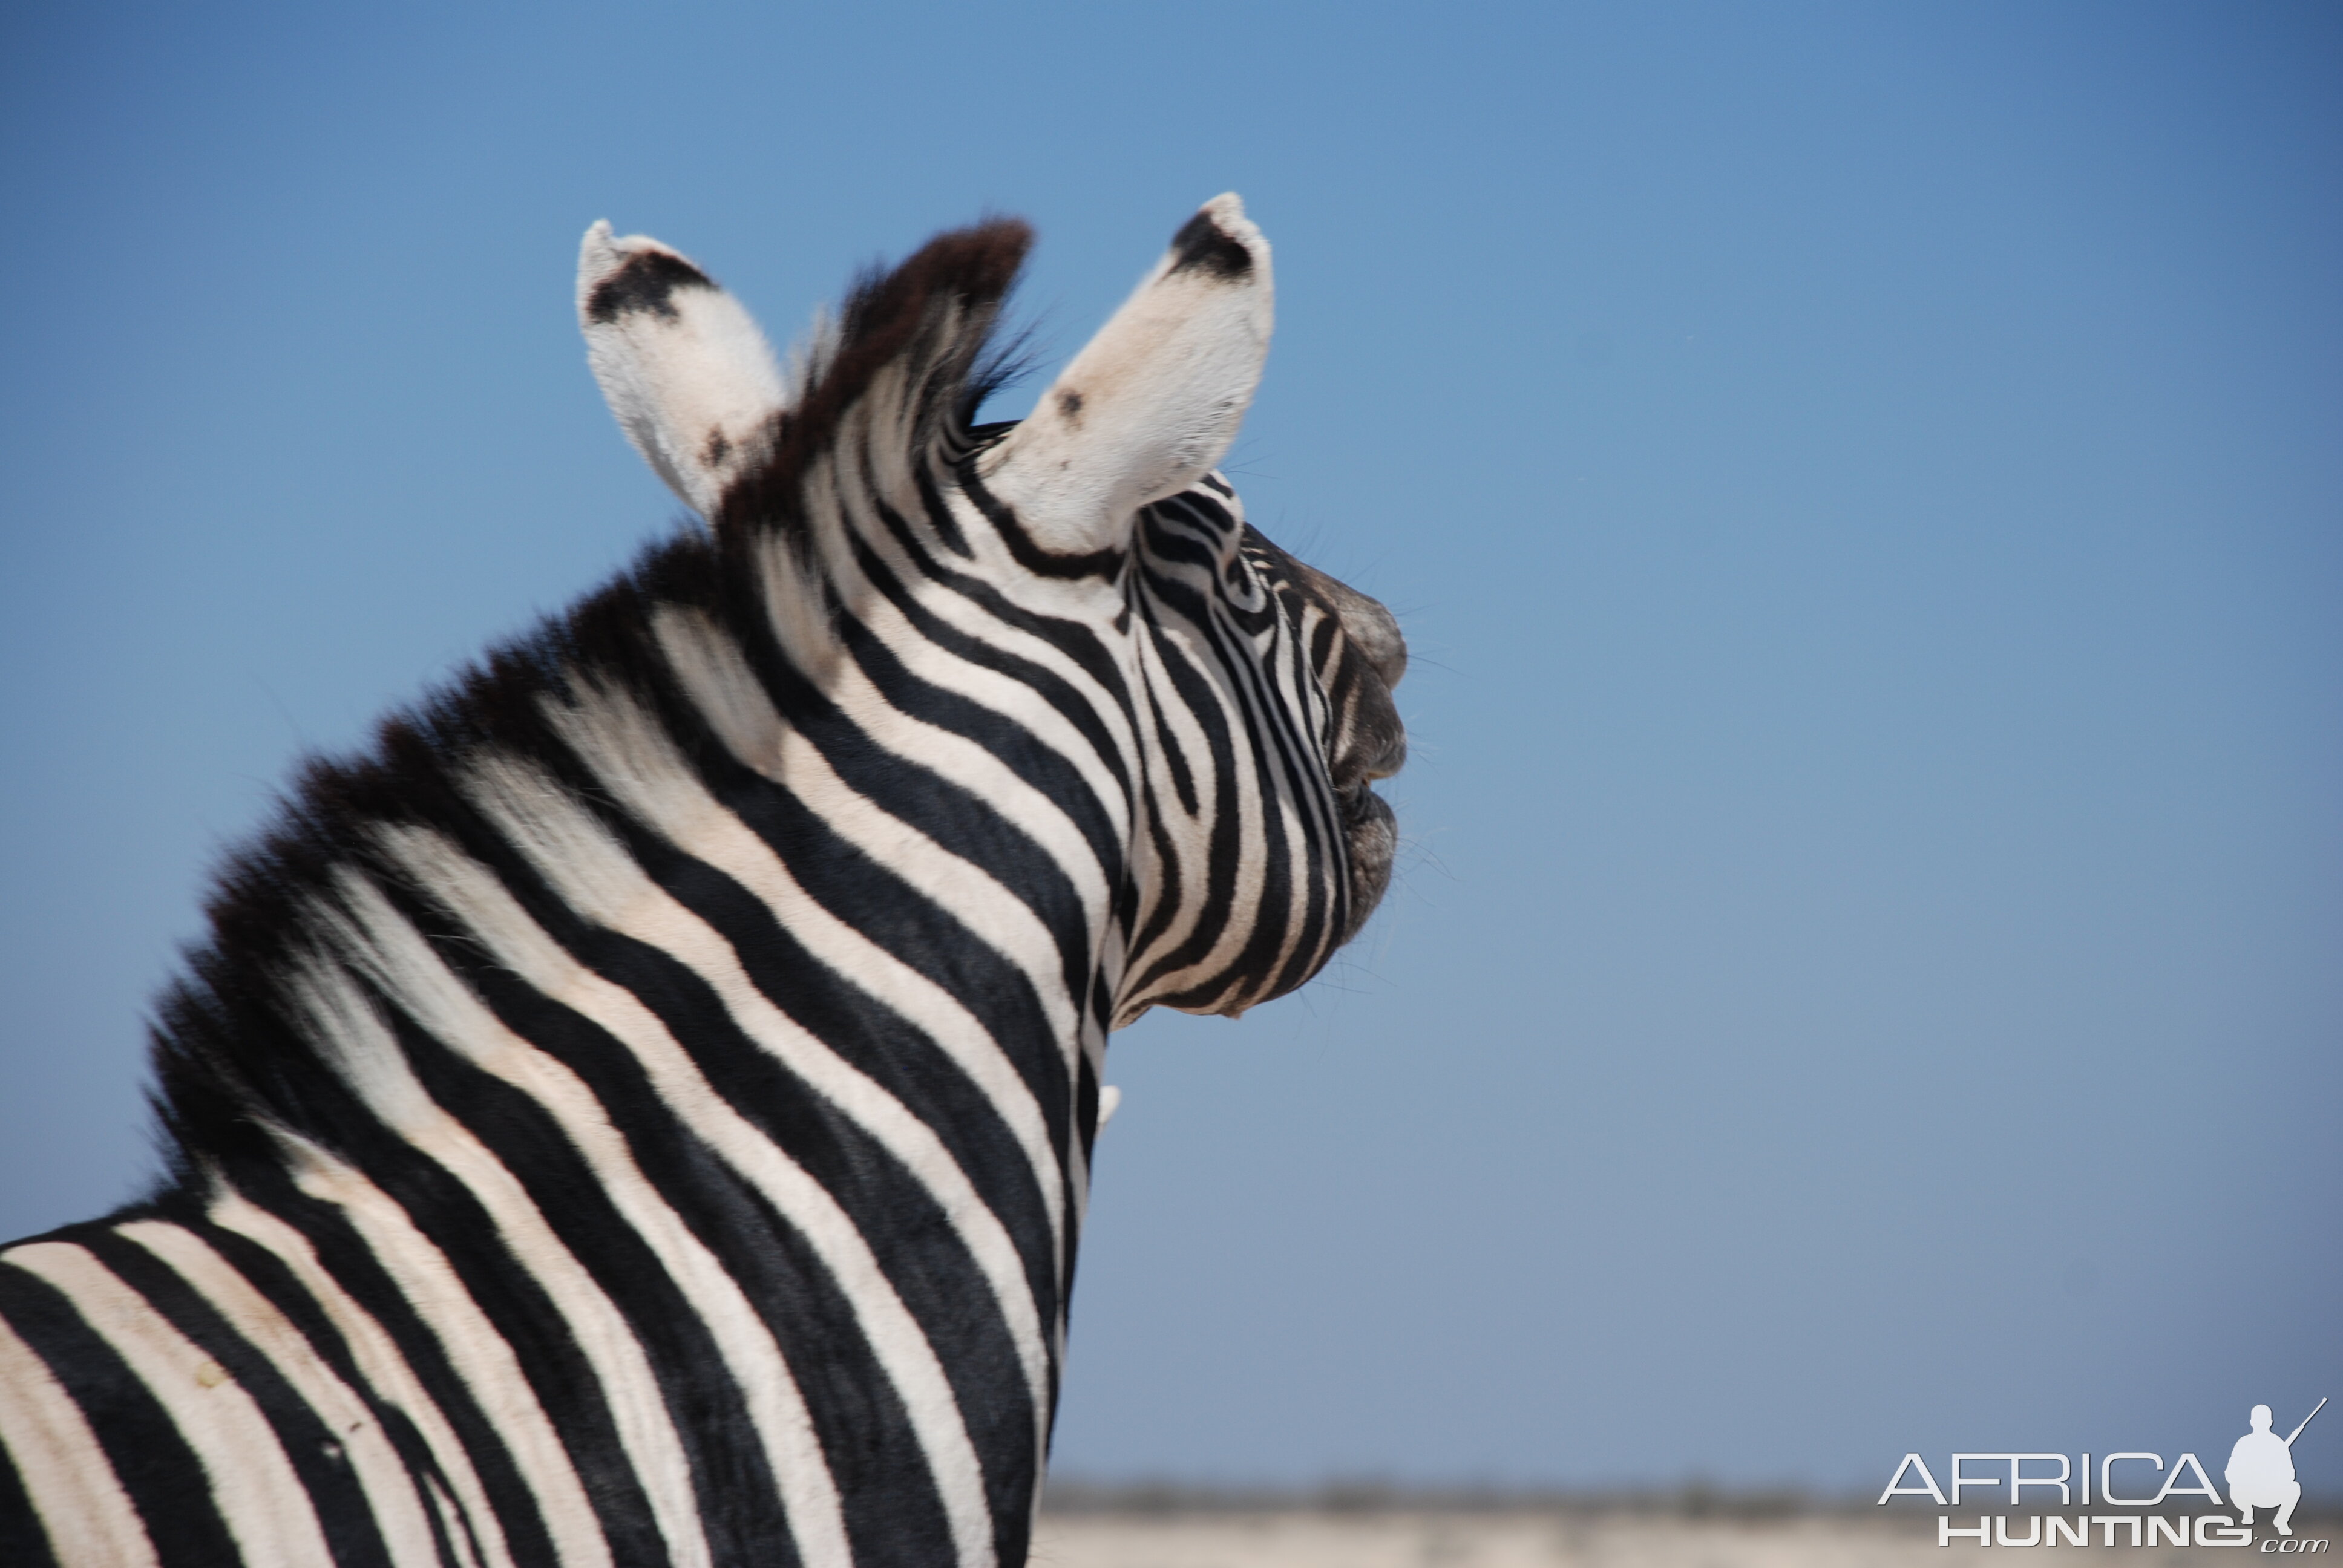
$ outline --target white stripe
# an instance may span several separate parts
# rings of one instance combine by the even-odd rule
[[[706,1326],[737,1383],[777,1473],[794,1472],[783,1490],[802,1559],[809,1563],[850,1562],[837,1493],[795,1381],[771,1333],[736,1281],[646,1178],[601,1103],[572,1070],[506,1028],[375,888],[346,869],[339,879],[342,892],[372,940],[351,953],[377,983],[433,1034],[480,1067],[528,1095],[556,1119],[615,1206],[650,1249]],[[443,858],[457,852],[440,839]]]
[[[956,918],[969,935],[1027,977],[1061,1040],[1071,1032],[1077,1001],[1067,994],[1062,958],[1055,939],[1031,906],[986,869],[944,848],[919,827],[894,815],[841,779],[820,749],[780,719],[737,649],[707,625],[669,611],[654,621],[661,645],[688,689],[744,763],[789,789],[836,833]],[[622,698],[582,691],[575,707],[547,703],[548,717],[613,789],[630,792],[629,807],[647,814],[698,802],[669,799],[668,777],[652,777],[653,759],[633,749],[640,737],[672,757],[672,747]],[[705,797],[695,776],[683,789]],[[676,767],[659,767],[659,775],[689,774]]]
[[[1250,929],[1246,915],[1257,909],[1263,862],[1256,851],[1261,844],[1257,791],[1241,756],[1232,777],[1213,768],[1209,736],[1214,730],[1235,737],[1244,734],[1242,714],[1206,650],[1197,648],[1186,632],[1162,640],[1142,639],[1138,677],[1152,694],[1163,721],[1187,760],[1197,807],[1193,816],[1186,815],[1167,779],[1157,778],[1156,809],[1166,817],[1178,873],[1182,900],[1174,919],[1145,952],[1132,954],[1124,980],[1135,984],[1162,955],[1175,950],[1192,937],[1203,912],[1202,891],[1209,880],[1212,825],[1228,816],[1236,818],[1240,852],[1229,917],[1208,950],[1191,964],[1151,981],[1152,994],[1172,993],[1219,970],[1240,950]],[[1181,697],[1165,663],[1170,657],[1182,658],[1196,678],[1213,693],[1216,708],[1209,714],[1198,713]],[[1154,852],[1153,835],[1135,829],[1134,851]],[[1176,630],[1183,626],[1159,609],[1156,615]],[[1119,1020],[1131,999],[1118,995]]]
[[[86,1250],[66,1242],[36,1242],[12,1250],[9,1261],[47,1281],[68,1296],[90,1328],[103,1337],[161,1405],[199,1461],[217,1510],[245,1562],[260,1563],[326,1563],[331,1559],[310,1498],[267,1420],[248,1394],[215,1362]]]
[[[413,1423],[438,1472],[455,1489],[459,1503],[450,1503],[435,1480],[429,1482],[435,1502],[450,1537],[469,1560],[465,1524],[478,1534],[489,1568],[511,1568],[501,1524],[463,1446],[445,1415],[423,1388],[387,1331],[348,1295],[319,1262],[308,1239],[275,1214],[259,1207],[214,1178],[216,1195],[206,1209],[207,1218],[223,1229],[244,1237],[274,1255],[327,1314],[348,1348],[358,1374],[380,1402],[397,1408]]]
[[[426,1483],[432,1505],[440,1520],[459,1568],[481,1568],[472,1550],[470,1539],[464,1531],[456,1508],[436,1477],[426,1477]]]
[[[880,750],[966,789],[1025,833],[1065,878],[1082,906],[1086,926],[1095,929],[1109,914],[1113,892],[1090,840],[1065,807],[1022,777],[985,745],[899,709],[858,664],[844,660],[827,694],[838,708]],[[949,678],[978,669],[923,640],[912,645],[930,656],[921,659],[910,648],[894,650],[917,678],[985,707],[972,681],[954,688]],[[1110,795],[1091,790],[1113,833],[1126,834],[1128,812],[1120,789]],[[1029,698],[1023,711],[999,716],[1030,734],[1042,710],[1056,719],[1056,709],[1036,699],[1030,687],[1017,686]],[[1061,993],[1062,972],[1054,963],[1044,972]],[[920,667],[947,658],[957,668],[949,672]]]
[[[770,847],[712,797],[659,730],[634,705],[606,699],[575,716],[579,733],[569,738],[623,802],[680,849],[725,869],[765,903],[778,922],[830,970],[901,1014],[936,1041],[999,1111],[1021,1147],[1046,1198],[1053,1236],[1062,1236],[1054,1148],[1040,1104],[997,1040],[962,1001],[842,920],[806,890]],[[779,783],[786,727],[732,641],[699,617],[661,607],[654,622],[659,642],[687,689],[740,762]],[[1034,934],[1054,959],[1057,950],[1034,921]],[[1063,995],[1061,966],[1051,980],[1051,991]]]
[[[1124,777],[1136,780],[1142,744],[1134,729],[1139,719],[1063,648],[1011,623],[955,588],[933,580],[883,526],[865,526],[864,539],[925,611],[970,639],[1057,675],[1097,718],[1116,754],[1110,758],[1028,681],[968,660],[930,639],[865,578],[850,558],[841,566],[840,594],[860,621],[915,672],[1003,716],[1031,731],[1078,770],[1093,794],[1119,819],[1127,809],[1128,786],[1118,779],[1113,764],[1120,764]],[[947,480],[942,486],[966,534],[1002,568],[987,579],[1013,603],[1018,597],[1011,589],[1032,576],[1008,556],[990,526]],[[1065,616],[1068,607],[1056,603],[1034,609],[1041,615]],[[1118,598],[1091,624],[1105,624],[1120,607],[1118,589]],[[1126,699],[1132,691],[1127,651],[1122,670]],[[981,565],[960,568],[971,576],[985,577]],[[1101,650],[1112,652],[1111,639],[1101,637]],[[1093,585],[1081,590],[1087,598],[1100,591]]]
[[[314,960],[291,972],[286,988],[305,1008],[319,1051],[384,1124],[462,1183],[487,1213],[508,1255],[537,1282],[595,1374],[623,1451],[641,1483],[669,1553],[684,1568],[699,1568],[709,1560],[692,1497],[689,1470],[648,1357],[614,1302],[559,1239],[518,1180],[471,1131],[428,1096],[388,1029],[346,973]],[[338,912],[318,905],[309,918],[354,943],[361,940]]]
[[[381,829],[381,840],[448,910],[469,927],[491,954],[545,995],[601,1027],[636,1056],[662,1101],[809,1241],[833,1275],[891,1381],[895,1381],[889,1346],[900,1339],[910,1320],[850,1219],[822,1187],[706,1081],[695,1061],[654,1012],[635,995],[581,964],[544,933],[488,870],[437,835],[419,829]],[[831,1510],[836,1506],[825,1462],[817,1449],[809,1450],[808,1468],[819,1473]],[[914,1323],[908,1327],[917,1344],[903,1353],[931,1356]],[[798,1474],[794,1466],[783,1469],[785,1488]]]
[[[724,870],[765,903],[778,922],[850,983],[880,997],[930,1036],[992,1103],[1026,1154],[1051,1223],[1053,1256],[1063,1250],[1059,1165],[1038,1101],[995,1040],[959,1000],[845,924],[803,890],[770,846],[710,796],[653,719],[629,700],[607,692],[558,713],[567,738],[616,797],[679,848]],[[920,1174],[990,1283],[1007,1319],[1037,1411],[1046,1410],[1048,1371],[1040,1314],[1021,1259],[1002,1223],[928,1125],[824,1047],[819,1056],[852,1080],[882,1120],[874,1121],[841,1103]],[[630,859],[626,865],[648,884]]]
[[[0,1316],[0,1462],[11,1462],[24,1485],[61,1568],[154,1568],[157,1558],[138,1514],[77,1403],[59,1384],[42,1358]],[[0,1261],[14,1261],[13,1253],[0,1253]]]
[[[361,1487],[393,1563],[437,1565],[438,1558],[429,1523],[408,1471],[371,1412],[319,1356],[304,1334],[266,1298],[201,1239],[177,1225],[143,1220],[115,1226],[115,1231],[154,1253],[215,1307],[275,1368],[312,1409],[337,1443]]]
[[[1091,843],[1064,806],[1029,782],[984,745],[897,709],[858,663],[837,659],[824,693],[880,749],[964,786],[1027,833],[1071,882],[1093,926],[1108,914],[1112,892]],[[1058,753],[1083,779],[1115,832],[1127,832],[1128,807],[1121,789],[1101,769],[1082,767],[1093,749],[1031,686],[967,661],[920,636],[890,601],[876,594],[859,618],[917,678],[988,709]],[[739,761],[778,781],[808,782],[785,769],[781,746],[787,730],[732,638],[700,612],[663,605],[654,611],[653,628],[678,674]],[[1043,973],[1061,991],[1060,971],[1052,961]]]
[[[588,918],[667,952],[709,983],[742,1031],[854,1121],[922,1181],[957,1225],[980,1216],[999,1230],[933,1132],[866,1077],[773,1006],[749,980],[724,938],[659,888],[608,834],[549,780],[516,760],[489,759],[475,767],[468,791],[480,809],[569,903]],[[931,1472],[964,1568],[977,1568],[992,1561],[990,1516],[977,1460],[957,1403],[932,1348],[886,1278],[851,1220],[820,1185],[786,1159],[772,1162],[767,1173],[789,1197],[789,1211],[848,1294],[874,1353],[899,1392]]]
[[[851,549],[833,547],[825,551],[825,565],[840,602],[914,670],[1031,729],[1083,774],[1093,793],[1119,812],[1126,792],[1109,763],[1119,759],[1129,773],[1140,749],[1131,711],[1067,648],[1001,618],[998,612],[930,575],[930,568],[904,547],[874,511],[870,490],[858,483],[825,488],[832,476],[827,467],[815,469],[805,488],[809,519],[831,518],[834,530],[859,538],[924,609],[969,638],[1058,675],[1099,719],[1119,756],[1109,759],[1029,682],[962,659],[916,628],[869,579]],[[963,566],[930,527],[920,527],[928,554],[959,577],[976,578],[1025,613],[1104,627],[1122,608],[1121,588],[1095,579],[1039,578],[1013,558],[992,525],[976,511],[948,468],[934,475],[938,490],[979,558]],[[926,504],[907,473],[899,487],[884,491],[897,513],[920,526],[928,516]]]
[[[475,1302],[442,1252],[415,1225],[403,1208],[357,1170],[295,1134],[270,1128],[285,1151],[296,1184],[305,1194],[338,1207],[435,1338],[494,1426],[537,1503],[559,1558],[583,1565],[608,1564],[612,1559],[574,1466],[506,1341]]]
[[[955,474],[939,474],[939,487],[975,558],[966,567],[944,556],[953,568],[979,580],[1021,611],[1038,618],[1063,619],[1099,628],[1108,628],[1124,606],[1124,583],[1101,577],[1057,578],[1031,571],[1012,554],[1001,532],[969,500]],[[1118,706],[1065,651],[1043,638],[999,622],[991,612],[971,603],[973,615],[994,623],[987,640],[1001,644],[1016,638],[1036,648],[1041,661],[1070,674],[1078,686],[1091,689],[1085,697],[1103,718],[1114,714]],[[867,529],[873,548],[888,553],[895,541],[881,529]],[[896,498],[898,511],[905,510],[906,501]],[[1136,545],[1136,534],[1123,542]],[[920,506],[915,496],[907,504]],[[1101,643],[1111,640],[1102,632]],[[962,629],[977,629],[965,622]]]

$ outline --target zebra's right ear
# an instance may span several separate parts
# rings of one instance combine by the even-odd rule
[[[1208,201],[1173,237],[1170,249],[1128,300],[1064,370],[1031,415],[980,461],[980,472],[995,498],[1011,507],[1028,533],[1049,551],[1075,556],[1122,548],[1139,508],[1192,486],[1216,466],[1232,442],[1262,375],[1273,318],[1269,246],[1232,193]]]
[[[614,237],[608,222],[597,222],[583,236],[577,302],[592,370],[625,434],[663,480],[703,518],[712,519],[725,489],[765,445],[771,417],[786,405],[785,384],[769,345],[747,310],[681,254],[645,236]]]

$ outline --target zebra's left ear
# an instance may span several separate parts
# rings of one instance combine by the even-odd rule
[[[1174,236],[1169,251],[1125,304],[1071,363],[1028,417],[982,459],[980,471],[995,498],[1011,506],[1027,532],[1047,550],[1075,555],[1121,547],[1140,508],[1186,488],[1212,469],[1232,442],[1260,380],[1272,328],[1273,295],[1269,246],[1232,193],[1207,203]]]
[[[614,237],[608,222],[597,222],[583,236],[577,301],[592,368],[620,426],[651,467],[687,504],[712,521],[724,490],[765,445],[770,417],[785,405],[785,384],[768,344],[747,310],[682,255],[648,236]]]

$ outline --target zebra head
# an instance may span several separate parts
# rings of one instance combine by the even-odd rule
[[[1031,235],[1005,220],[940,236],[890,275],[866,279],[836,321],[819,323],[785,373],[746,311],[682,255],[651,239],[589,231],[581,258],[579,303],[593,366],[622,427],[659,475],[711,526],[719,550],[752,564],[776,637],[811,681],[866,689],[869,661],[904,648],[954,664],[937,687],[966,689],[973,665],[1010,746],[994,759],[1049,797],[1018,825],[1060,855],[1091,916],[1062,956],[1100,980],[1081,1001],[1115,1028],[1156,1004],[1231,1016],[1305,983],[1360,929],[1386,890],[1396,842],[1393,814],[1370,786],[1400,769],[1406,742],[1391,695],[1408,657],[1395,620],[1381,604],[1288,555],[1250,526],[1220,463],[1259,385],[1272,327],[1271,248],[1232,194],[1207,203],[1176,233],[1166,254],[1020,423],[972,426],[975,407],[1001,380],[989,342]],[[932,719],[872,695],[860,709],[918,759]],[[950,654],[910,628],[950,628]]]

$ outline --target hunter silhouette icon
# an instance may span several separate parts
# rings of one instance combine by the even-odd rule
[[[2290,1518],[2303,1490],[2296,1478],[2290,1445],[2328,1401],[2323,1397],[2308,1417],[2282,1440],[2271,1431],[2272,1412],[2268,1404],[2255,1404],[2249,1414],[2250,1432],[2237,1441],[2224,1473],[2240,1525],[2250,1527],[2256,1507],[2269,1507],[2277,1510],[2272,1522],[2280,1536],[2291,1536]]]

